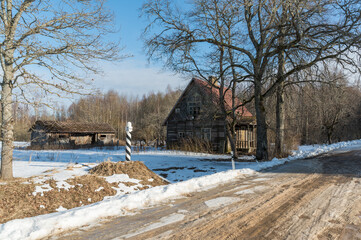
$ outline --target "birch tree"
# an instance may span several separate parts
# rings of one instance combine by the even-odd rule
[[[24,100],[31,103],[33,91],[42,92],[42,97],[52,94],[62,96],[66,93],[74,94],[83,92],[87,83],[86,78],[86,72],[98,73],[94,60],[114,60],[118,58],[118,44],[106,40],[105,36],[112,32],[113,15],[104,7],[104,0],[91,0],[87,1],[75,0],[1,0],[0,7],[0,57],[2,73],[1,90],[1,101],[2,123],[1,128],[2,140],[1,163],[1,179],[13,179],[12,163],[13,155],[13,130],[14,124],[12,106],[12,99],[14,94],[21,94]]]

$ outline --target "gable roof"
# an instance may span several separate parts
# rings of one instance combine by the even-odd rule
[[[167,117],[164,122],[164,126],[165,125],[169,118],[175,110],[176,107],[181,100],[193,85],[197,86],[203,94],[210,97],[212,102],[216,105],[220,104],[219,103],[219,99],[220,95],[218,86],[213,85],[207,81],[196,78],[192,78],[192,79],[183,92],[179,98]],[[224,95],[224,101],[225,107],[227,111],[231,111],[232,109],[232,93],[230,89],[224,88],[223,90],[225,94]],[[243,121],[247,119],[252,119],[253,121],[253,115],[248,111],[246,107],[242,106],[243,107],[238,107],[236,110],[236,114],[241,118],[243,118]],[[235,99],[235,105],[241,105],[240,99],[236,98]]]
[[[206,94],[211,96],[214,103],[215,104],[219,104],[220,93],[219,92],[219,87],[213,85],[206,81],[200,79],[194,78],[192,79],[197,86],[199,86],[202,91]],[[231,90],[225,87],[224,88],[223,90],[224,94],[224,104],[227,111],[231,111],[232,109],[232,94]],[[238,107],[236,110],[236,114],[237,114],[242,117],[252,117],[252,114],[248,111],[246,107],[242,106],[243,107]],[[236,98],[235,99],[235,105],[241,105],[240,99]]]
[[[106,123],[93,123],[83,122],[67,121],[63,122],[59,121],[43,121],[39,120],[35,122],[35,123],[30,129],[30,131],[35,130],[37,126],[42,128],[45,132],[52,133],[115,133],[115,131],[113,127]]]

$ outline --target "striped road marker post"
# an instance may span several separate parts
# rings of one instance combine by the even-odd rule
[[[132,126],[131,122],[127,122],[126,129],[125,128],[126,132],[126,161],[130,161],[131,159],[131,133],[133,129]]]

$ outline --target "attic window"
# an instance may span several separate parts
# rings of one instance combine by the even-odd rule
[[[179,114],[180,112],[180,108],[176,108],[175,111],[175,113]]]

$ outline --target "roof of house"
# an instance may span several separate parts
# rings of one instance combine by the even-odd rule
[[[212,96],[212,100],[215,104],[219,104],[220,93],[219,88],[218,86],[213,85],[206,81],[200,79],[194,78],[192,80],[196,85],[200,87],[200,88],[205,94],[210,95]],[[224,96],[224,101],[225,107],[227,111],[231,111],[232,109],[232,94],[231,90],[225,87],[224,86],[223,92],[225,93]],[[237,107],[236,112],[239,116],[246,117],[252,117],[253,115],[248,111],[246,107],[242,106],[243,107]],[[241,105],[240,99],[236,98],[235,99],[235,105],[236,107]]]
[[[203,94],[210,96],[212,101],[216,105],[218,105],[220,100],[220,90],[219,92],[220,87],[212,84],[207,81],[196,78],[192,78],[192,79],[174,106],[165,120],[164,123],[165,125],[166,123],[178,104],[184,96],[193,85],[197,86],[201,90]],[[255,121],[253,115],[248,111],[246,107],[243,106],[239,107],[235,111],[241,122],[246,122],[251,123],[249,122]],[[224,95],[224,102],[226,111],[232,111],[232,94],[231,90],[225,87],[223,90],[225,94]],[[240,106],[242,102],[237,98],[235,98],[235,107]]]
[[[39,120],[35,122],[35,124],[31,127],[30,131],[35,129],[36,127],[37,126],[42,128],[45,132],[52,133],[115,133],[115,131],[113,127],[106,123],[93,123],[83,122],[67,121],[61,122],[63,121],[43,121]]]

